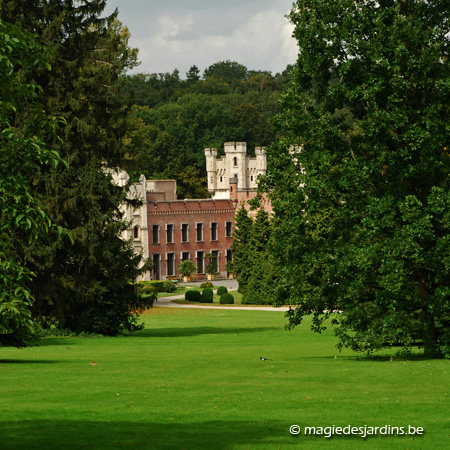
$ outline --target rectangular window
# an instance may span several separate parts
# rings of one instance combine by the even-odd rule
[[[197,223],[196,226],[196,241],[199,242],[203,241],[203,223]]]
[[[173,243],[174,241],[174,225],[172,224],[167,224],[166,227],[166,242],[169,243]]]
[[[189,225],[187,224],[182,224],[181,227],[181,235],[182,233],[181,240],[183,242],[189,242]]]
[[[212,222],[211,225],[211,241],[217,241],[218,239],[218,226],[217,222]]]
[[[159,244],[159,225],[153,225],[152,228],[152,244]]]
[[[167,256],[167,276],[174,276],[175,274],[175,253],[168,253]]]
[[[182,261],[190,260],[190,252],[182,252],[181,257]]]
[[[232,235],[233,227],[233,223],[231,222],[226,222],[226,237],[231,237]]]
[[[197,264],[197,273],[202,274],[204,273],[204,251],[197,251],[196,266]]]

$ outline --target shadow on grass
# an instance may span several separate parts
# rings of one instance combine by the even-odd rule
[[[269,423],[250,421],[209,421],[192,423],[162,423],[110,422],[88,421],[36,420],[17,422],[0,422],[0,434],[2,438],[2,450],[44,449],[48,450],[59,449],[96,449],[100,450],[129,449],[186,450],[229,450],[237,446],[247,445],[255,449],[266,447],[298,447],[298,439],[289,435],[289,425],[274,421]]]
[[[233,327],[229,328],[221,327],[209,327],[206,326],[202,327],[189,327],[152,329],[146,329],[129,334],[128,336],[133,337],[177,337],[196,336],[212,334],[214,335],[221,334],[231,334],[254,333],[263,332],[273,330],[280,330],[276,327],[257,327],[247,328],[243,327],[239,328]]]
[[[37,360],[17,359],[0,359],[0,364],[49,364],[66,362],[68,361],[50,360]]]

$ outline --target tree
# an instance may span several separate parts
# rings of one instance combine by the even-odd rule
[[[229,84],[236,80],[241,81],[248,79],[248,69],[243,65],[231,60],[227,60],[225,61],[221,61],[213,64],[204,70],[203,78],[213,77],[221,80]]]
[[[28,284],[35,275],[15,254],[14,237],[19,236],[29,242],[41,246],[48,245],[51,235],[56,237],[64,231],[54,225],[43,210],[40,198],[33,193],[30,181],[44,167],[49,165],[58,166],[62,161],[57,153],[48,149],[48,145],[57,139],[58,118],[47,117],[38,99],[41,89],[36,83],[24,81],[27,74],[38,76],[39,72],[50,69],[49,61],[50,57],[48,50],[39,45],[36,37],[22,29],[0,20],[0,209],[0,344],[23,345],[30,337],[35,328],[30,309],[34,302]]]
[[[449,8],[441,1],[391,0],[356,2],[352,0],[314,1],[298,0],[289,15],[300,50],[296,66],[292,72],[293,86],[283,97],[283,112],[278,121],[286,138],[269,152],[269,173],[266,186],[272,189],[272,204],[275,210],[274,251],[279,265],[283,265],[284,279],[292,297],[299,305],[288,313],[290,327],[299,324],[305,314],[314,313],[313,330],[320,332],[330,316],[340,345],[367,352],[396,345],[406,348],[415,344],[423,345],[427,356],[450,356],[450,248],[449,229],[450,207],[450,133],[449,129],[450,113]]]
[[[100,18],[106,2],[101,0],[75,2],[71,0],[53,0],[37,3],[30,0],[11,0],[2,4],[0,15],[14,22],[21,21],[24,27],[38,34],[41,41],[54,49],[52,71],[41,75],[38,80],[43,89],[42,101],[47,110],[64,118],[66,122],[62,143],[56,142],[51,149],[59,151],[68,164],[67,169],[59,172],[52,169],[44,170],[33,180],[34,190],[42,196],[44,212],[53,220],[72,231],[75,243],[55,242],[45,247],[31,245],[19,238],[14,242],[17,253],[37,275],[31,286],[36,299],[32,313],[43,320],[50,318],[73,330],[115,334],[123,329],[135,329],[134,312],[142,306],[131,285],[137,275],[140,258],[134,254],[130,245],[119,238],[119,234],[126,226],[119,208],[126,195],[125,188],[113,185],[109,169],[120,166],[126,152],[122,143],[127,125],[128,106],[124,101],[120,79],[125,70],[136,65],[137,50],[128,48],[129,32],[115,18],[115,14],[107,18]]]
[[[242,303],[247,304],[273,304],[274,300],[274,290],[277,285],[278,272],[273,262],[273,258],[269,250],[270,237],[271,233],[271,226],[268,213],[260,206],[252,225],[250,241],[243,249],[247,253],[246,257],[248,261],[248,276],[245,291],[242,299]]]
[[[195,65],[192,65],[189,70],[186,74],[186,78],[187,82],[191,84],[196,82],[196,81],[200,80],[200,72],[199,68]]]
[[[249,278],[251,274],[252,260],[252,250],[251,246],[253,222],[242,203],[235,217],[235,225],[233,235],[232,252],[234,265],[236,272],[240,290],[244,292],[248,283]]]

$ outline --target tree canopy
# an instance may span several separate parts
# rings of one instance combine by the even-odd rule
[[[36,79],[42,88],[41,102],[45,110],[64,119],[66,124],[61,133],[61,140],[51,143],[51,150],[57,151],[67,163],[66,169],[58,171],[51,167],[43,168],[31,178],[34,193],[42,198],[42,209],[50,219],[71,231],[74,241],[60,240],[44,246],[37,242],[31,244],[20,236],[10,236],[16,255],[36,276],[31,285],[35,300],[32,310],[33,315],[45,323],[55,321],[71,330],[115,334],[123,329],[133,329],[135,325],[133,314],[140,306],[131,284],[139,272],[140,256],[133,253],[131,245],[120,238],[120,233],[127,225],[119,208],[126,195],[125,188],[113,185],[109,169],[121,166],[125,153],[124,140],[130,105],[121,93],[122,85],[120,78],[126,70],[136,64],[137,50],[128,47],[129,32],[115,19],[115,14],[105,18],[100,17],[106,2],[101,0],[88,1],[56,0],[37,2],[26,0],[3,1],[0,16],[12,23],[21,23],[24,28],[38,35],[41,42],[52,50],[52,71],[39,73]],[[29,82],[31,75],[24,73],[24,83]]]
[[[204,148],[209,147],[223,148],[223,143],[230,141],[246,141],[249,149],[273,142],[277,137],[277,133],[271,122],[274,115],[281,111],[278,98],[290,79],[287,75],[251,71],[237,62],[227,61],[214,64],[205,70],[206,78],[200,79],[200,70],[194,64],[186,75],[186,80],[181,79],[177,70],[169,73],[128,75],[124,77],[124,96],[131,95],[134,106],[128,125],[128,135],[124,142],[127,151],[126,168],[133,180],[137,180],[142,172],[149,178],[174,178],[179,180],[180,196],[184,198],[208,197],[206,182],[186,183],[182,180],[192,180],[191,166],[202,180],[206,179]],[[228,76],[221,73],[226,67]]]
[[[446,3],[441,1],[387,0],[357,2],[352,0],[316,1],[298,0],[289,15],[299,47],[298,61],[292,73],[293,85],[282,98],[283,113],[277,118],[285,139],[269,151],[269,173],[266,179],[275,212],[273,249],[284,274],[284,282],[297,306],[289,312],[289,325],[300,324],[304,315],[314,313],[313,330],[320,332],[330,316],[341,346],[368,352],[391,346],[422,345],[427,355],[450,356],[450,246],[449,229],[450,207],[450,87],[449,34],[450,12]]]
[[[13,242],[15,237],[19,237],[29,244],[37,242],[41,245],[48,245],[51,234],[56,240],[63,231],[61,227],[57,228],[44,211],[40,196],[33,192],[31,181],[45,166],[63,166],[62,161],[57,152],[48,149],[52,143],[58,140],[57,131],[60,120],[55,117],[47,116],[39,100],[42,87],[32,82],[25,82],[28,73],[36,77],[42,72],[50,70],[50,53],[38,43],[36,37],[22,29],[0,20],[0,217],[0,343],[20,345],[26,342],[31,332],[36,328],[30,312],[34,300],[28,284],[35,275],[17,255]]]

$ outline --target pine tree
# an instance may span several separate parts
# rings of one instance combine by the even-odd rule
[[[91,331],[114,334],[124,328],[133,328],[133,319],[129,312],[136,304],[136,298],[129,283],[138,273],[139,257],[133,254],[129,244],[120,240],[119,233],[125,226],[118,206],[126,199],[124,189],[113,185],[108,168],[118,167],[124,157],[122,142],[125,133],[128,105],[124,104],[119,77],[129,68],[136,64],[136,51],[128,47],[129,32],[115,19],[114,14],[106,18],[99,18],[106,3],[102,0],[85,1],[53,0],[41,2],[26,0],[3,1],[0,15],[13,23],[19,21],[28,29],[38,34],[41,41],[54,49],[53,71],[38,78],[43,90],[43,106],[52,113],[63,117],[67,124],[62,133],[62,143],[53,146],[69,164],[67,170],[60,172],[53,170],[44,171],[34,181],[36,191],[42,194],[46,213],[57,222],[71,230],[75,241],[73,245],[67,242],[57,242],[47,247],[18,245],[18,253],[38,275],[32,286],[36,301],[33,311],[37,317],[54,317],[63,325],[77,331]]]
[[[249,216],[243,204],[242,203],[235,217],[235,225],[233,235],[232,254],[233,252],[233,261],[237,276],[240,291],[245,292],[248,281],[251,274],[253,252],[252,241],[253,221]]]

